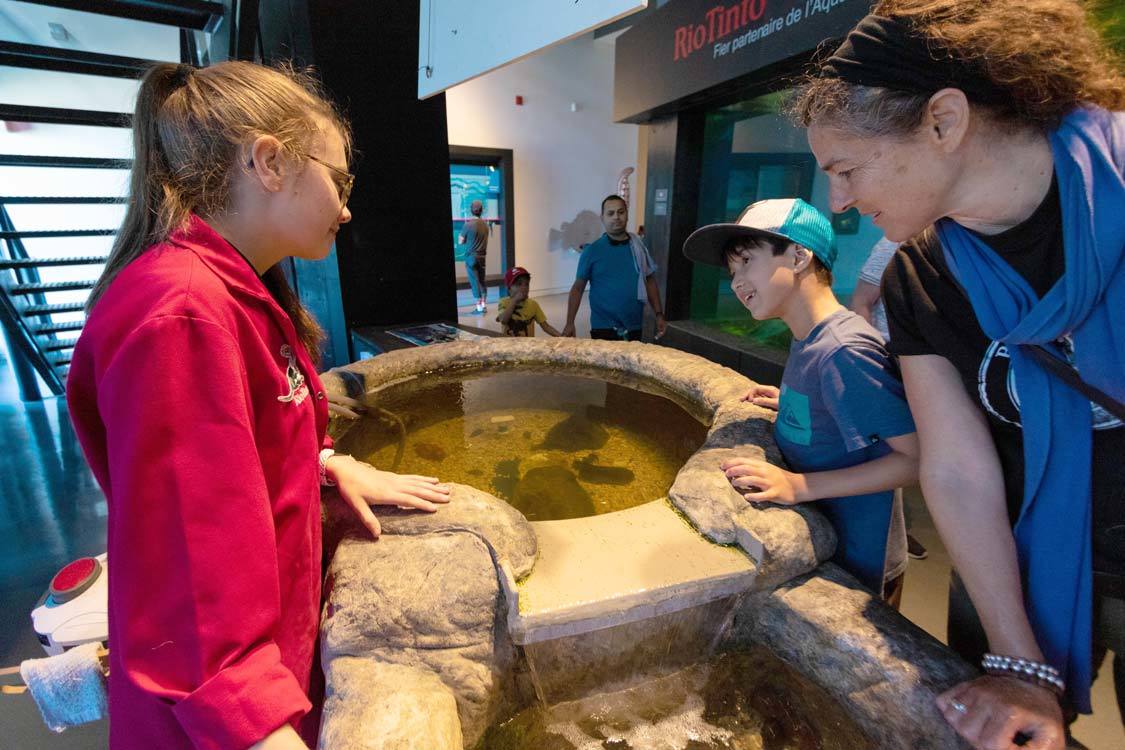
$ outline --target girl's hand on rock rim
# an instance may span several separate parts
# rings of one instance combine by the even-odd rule
[[[449,502],[450,485],[441,483],[438,478],[415,475],[403,475],[379,470],[372,466],[346,455],[336,454],[328,459],[325,465],[327,474],[336,484],[340,495],[374,537],[381,535],[381,527],[370,505],[390,505],[433,512],[441,505]]]

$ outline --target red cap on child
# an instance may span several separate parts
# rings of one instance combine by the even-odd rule
[[[516,280],[522,276],[530,277],[530,274],[524,267],[516,266],[509,269],[505,274],[504,280],[507,287],[511,287]]]

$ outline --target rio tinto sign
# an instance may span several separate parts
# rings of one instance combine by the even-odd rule
[[[802,54],[809,53],[821,43],[842,37],[870,8],[870,0],[672,0],[639,21],[615,41],[614,119],[619,122],[643,122],[675,109],[678,101],[714,86],[749,76],[771,64],[791,59],[799,66]]]
[[[679,26],[675,31],[674,60],[685,59],[694,52],[725,38],[747,26],[762,19],[767,10],[767,0],[743,0],[731,6],[714,6],[706,12],[701,23]]]

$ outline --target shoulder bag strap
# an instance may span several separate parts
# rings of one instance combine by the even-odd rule
[[[1125,421],[1125,405],[1108,394],[1085,382],[1070,365],[1051,353],[1044,347],[1040,345],[1020,345],[1022,350],[1034,359],[1047,370],[1091,401],[1097,404],[1119,419]]]

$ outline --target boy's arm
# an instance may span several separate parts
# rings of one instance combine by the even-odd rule
[[[748,499],[791,504],[826,498],[847,497],[894,489],[917,482],[920,450],[917,434],[901,384],[889,371],[886,354],[881,348],[855,343],[839,350],[819,364],[820,394],[824,407],[830,414],[848,451],[868,448],[881,440],[892,450],[888,455],[847,468],[798,474],[759,461],[750,463],[745,459],[733,459],[722,466],[733,486],[742,491],[757,487],[757,492],[744,493]]]
[[[896,489],[917,483],[919,460],[919,441],[916,433],[886,439],[893,452],[877,459],[843,469],[805,473],[791,472],[763,461],[746,458],[736,458],[723,462],[721,466],[732,485],[748,499],[756,502],[767,501],[782,504],[794,504],[828,498],[848,497]]]
[[[561,335],[559,331],[551,326],[547,321],[546,316],[541,306],[534,300],[528,301],[533,307],[535,321],[549,336],[557,337]]]

